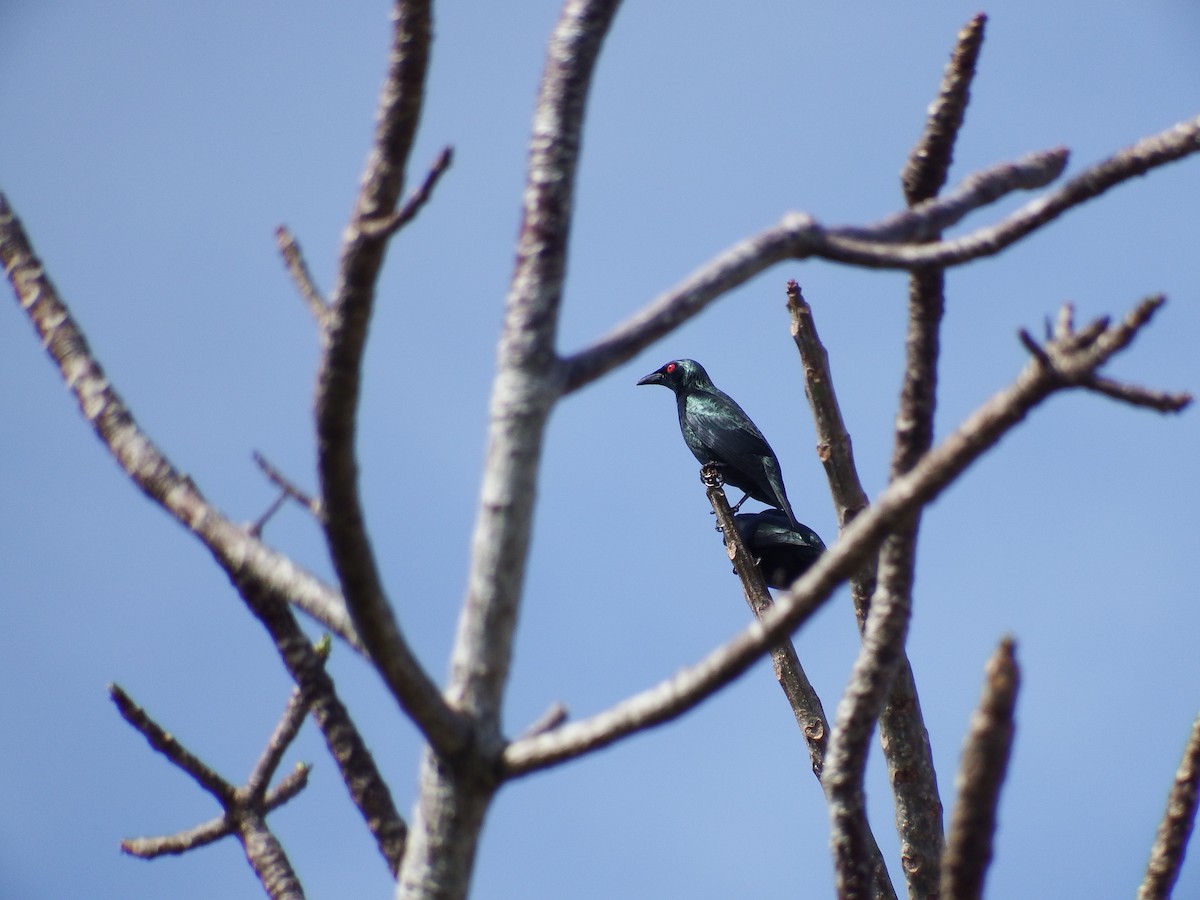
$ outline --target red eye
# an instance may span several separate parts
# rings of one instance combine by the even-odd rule
[[[673,373],[677,367],[677,364],[674,362],[669,362],[665,367],[665,373],[669,374]]]

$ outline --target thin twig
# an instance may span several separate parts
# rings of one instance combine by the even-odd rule
[[[851,229],[856,238],[847,237],[842,229],[822,227],[811,215],[790,212],[776,225],[731,246],[654,300],[604,337],[566,358],[566,392],[574,391],[604,375],[707,307],[714,300],[775,264],[787,259],[819,258],[871,268],[911,269],[931,266],[950,267],[996,253],[1073,208],[1152,169],[1200,151],[1200,116],[1146,138],[1087,168],[1054,191],[1037,198],[994,225],[982,227],[962,237],[925,243],[889,243],[861,238],[873,227]],[[916,219],[902,212],[915,235],[935,221],[941,229],[953,224],[942,216],[947,199],[925,203]],[[890,242],[899,239],[884,221],[876,225]],[[979,196],[981,205],[989,198]]]
[[[1196,716],[1168,798],[1168,802],[1151,851],[1146,874],[1138,890],[1138,900],[1168,900],[1179,873],[1194,824],[1200,780],[1200,716]]]
[[[235,802],[236,788],[179,743],[173,735],[159,725],[117,684],[111,683],[108,687],[110,696],[122,717],[146,739],[149,744],[177,767],[189,774],[203,789],[212,795],[226,808]]]
[[[179,855],[234,834],[235,825],[228,816],[223,815],[189,829],[165,836],[123,839],[120,845],[121,852],[146,860],[165,855]],[[299,794],[307,785],[311,767],[304,763],[298,763],[295,768],[281,779],[275,787],[268,791],[262,803],[263,813],[268,813],[285,804]]]
[[[1187,392],[1170,392],[1160,391],[1120,382],[1100,376],[1095,376],[1083,382],[1083,386],[1091,390],[1128,404],[1147,408],[1162,412],[1180,412],[1192,402],[1193,396]]]
[[[295,738],[311,707],[312,697],[296,686],[290,695],[285,709],[258,760],[252,770],[243,789],[253,801],[260,802],[265,795],[268,785],[278,767],[287,748]],[[327,635],[315,649],[320,658],[327,661],[331,646]]]
[[[281,490],[264,512],[255,520],[247,526],[247,533],[256,539],[261,539],[263,530],[267,524],[289,499],[288,493]]]
[[[314,319],[324,332],[327,325],[329,306],[327,301],[316,286],[308,267],[298,240],[286,226],[281,225],[276,228],[275,234],[277,245],[285,262],[285,266],[297,289],[307,305]]]
[[[430,198],[433,190],[442,176],[450,166],[453,160],[453,147],[447,146],[440,151],[422,183],[409,197],[398,211],[382,220],[366,220],[361,225],[364,233],[372,237],[388,238],[394,235],[417,215]]]
[[[930,502],[1032,410],[1053,393],[1073,387],[1130,342],[1161,305],[1162,299],[1154,296],[1139,303],[1130,314],[1086,347],[1054,348],[1052,369],[1029,362],[1011,385],[990,398],[939,445],[930,451],[910,472],[892,482],[879,498],[847,527],[841,537],[761,619],[691,667],[595,716],[570,723],[543,735],[510,743],[503,752],[501,775],[511,778],[551,766],[607,745],[628,735],[676,718],[746,671],[769,647],[804,623],[882,542],[885,536],[915,511]]]
[[[521,734],[520,738],[531,737],[548,732],[558,727],[566,721],[569,715],[567,707],[560,702],[553,702],[546,711],[525,729]]]
[[[320,501],[302,490],[292,481],[285,476],[258,451],[254,451],[252,455],[253,459],[267,478],[287,496],[303,507],[319,522],[323,522],[323,512]]]
[[[1019,672],[1012,638],[1004,638],[987,664],[983,694],[971,721],[956,782],[957,797],[941,872],[940,895],[948,900],[973,900],[982,896],[984,878],[991,859],[999,794],[1006,773],[1012,746],[1016,697],[1019,684]]]

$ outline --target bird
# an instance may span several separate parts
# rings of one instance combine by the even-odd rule
[[[725,482],[745,492],[735,511],[750,497],[780,509],[794,528],[799,526],[786,495],[778,459],[760,431],[737,403],[714,385],[703,366],[692,359],[676,359],[638,380],[637,385],[660,384],[671,389],[676,397],[679,423],[685,443],[702,466],[714,466]]]
[[[787,589],[814,564],[826,548],[822,540],[811,528],[802,524],[790,525],[785,512],[774,507],[761,512],[736,514],[734,524],[747,549],[756,560],[767,587]]]

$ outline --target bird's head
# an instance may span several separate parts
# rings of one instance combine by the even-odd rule
[[[696,361],[689,359],[678,359],[667,363],[655,371],[638,380],[637,385],[660,384],[676,392],[704,385],[712,385],[704,368]]]

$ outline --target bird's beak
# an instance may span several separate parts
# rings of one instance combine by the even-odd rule
[[[661,371],[655,371],[645,376],[637,381],[637,385],[659,384],[663,381],[664,377]]]

